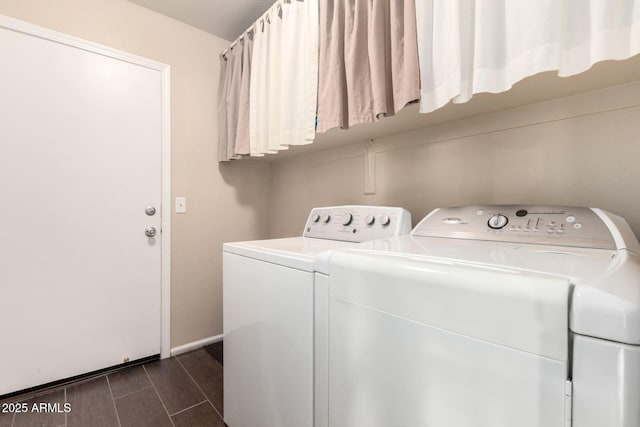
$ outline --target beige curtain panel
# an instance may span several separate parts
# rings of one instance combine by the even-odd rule
[[[249,154],[249,87],[251,75],[251,66],[253,39],[253,34],[251,29],[228,51],[220,55],[220,73],[217,115],[218,119],[218,161],[226,161],[239,158],[243,155]]]
[[[356,124],[372,122],[383,116],[394,115],[407,104],[419,99],[420,89],[418,53],[416,29],[415,0],[325,0],[320,3],[320,46],[317,132],[324,132],[334,127],[347,128]]]

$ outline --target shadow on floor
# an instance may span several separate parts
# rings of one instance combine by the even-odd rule
[[[215,360],[219,362],[222,367],[223,365],[223,343],[224,342],[221,341],[214,343],[204,347],[204,351],[205,349]]]

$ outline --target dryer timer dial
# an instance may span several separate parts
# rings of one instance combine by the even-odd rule
[[[494,214],[496,215],[491,216],[488,221],[488,226],[492,229],[501,229],[507,225],[508,223],[508,219],[505,215],[501,214]]]

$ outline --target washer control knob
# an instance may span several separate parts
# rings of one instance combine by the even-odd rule
[[[492,216],[491,216],[488,221],[488,226],[493,229],[501,229],[507,225],[508,223],[508,219],[505,215],[501,214],[496,214]]]
[[[374,224],[375,222],[375,217],[372,215],[367,215],[365,218],[365,223],[370,226]]]
[[[382,215],[380,218],[381,225],[386,227],[387,226],[390,224],[391,220],[389,216],[385,214],[386,215]]]
[[[329,223],[330,219],[331,221],[331,216],[328,214],[324,214],[322,217],[322,222],[325,223]]]
[[[319,222],[320,218],[320,215],[316,213],[312,217],[312,221],[315,223]]]
[[[342,224],[343,226],[347,226],[351,223],[353,219],[353,215],[350,213],[346,213],[343,220]]]

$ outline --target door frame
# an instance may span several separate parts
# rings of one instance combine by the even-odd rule
[[[0,28],[22,33],[80,49],[158,71],[161,73],[161,192],[161,234],[161,332],[160,355],[162,359],[170,357],[170,312],[171,304],[170,300],[171,288],[170,278],[171,274],[171,195],[171,153],[170,130],[170,66],[162,63],[151,60],[79,38],[45,28],[0,14]]]

